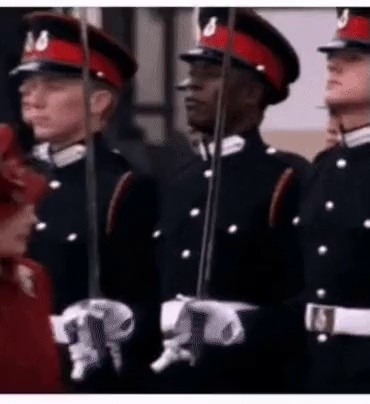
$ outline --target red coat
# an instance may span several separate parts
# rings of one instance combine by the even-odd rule
[[[49,393],[62,391],[60,368],[57,348],[53,340],[49,319],[49,315],[51,311],[51,297],[49,281],[42,268],[36,263],[28,259],[23,259],[2,268],[0,276],[0,393]]]

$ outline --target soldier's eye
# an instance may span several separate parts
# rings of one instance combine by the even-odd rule
[[[361,58],[359,54],[355,53],[349,53],[345,55],[344,54],[344,59],[351,61],[353,61],[360,60]]]

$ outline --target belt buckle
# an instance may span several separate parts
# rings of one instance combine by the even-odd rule
[[[311,329],[318,332],[330,334],[333,334],[334,329],[335,307],[323,306],[317,305],[316,307],[315,304],[312,308]]]

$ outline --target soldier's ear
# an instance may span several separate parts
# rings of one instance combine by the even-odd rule
[[[261,105],[265,95],[265,87],[263,83],[256,78],[254,74],[244,69],[233,69],[230,82],[230,92],[233,99],[237,100],[237,102],[241,108],[249,108],[252,106],[257,106]]]
[[[104,116],[106,113],[111,107],[114,102],[114,97],[112,93],[108,90],[104,89],[97,89],[92,92],[90,103],[91,113],[94,115]]]
[[[256,80],[251,80],[244,84],[240,89],[242,99],[246,107],[252,105],[260,105],[263,99],[265,93],[264,86],[263,84]]]

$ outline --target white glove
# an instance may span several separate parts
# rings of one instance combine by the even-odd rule
[[[204,327],[203,342],[210,345],[227,346],[244,343],[245,338],[245,331],[237,312],[251,310],[255,310],[259,307],[245,303],[237,302],[227,302],[212,300],[192,300],[187,304],[186,309],[191,313],[205,314],[206,318]]]
[[[190,350],[186,348],[191,339],[191,313],[186,309],[187,303],[193,299],[191,298],[179,295],[175,299],[166,302],[162,304],[161,313],[161,330],[164,338],[163,345],[164,350],[159,358],[151,364],[151,369],[156,373],[160,373],[172,364],[176,362],[189,362],[193,359]]]
[[[255,306],[246,303],[236,302],[224,302],[212,300],[198,300],[194,298],[178,295],[176,299],[166,302],[162,305],[161,322],[161,328],[165,339],[163,343],[164,350],[160,357],[151,365],[152,370],[157,373],[161,372],[173,363],[182,361],[191,362],[195,359],[191,351],[192,346],[194,339],[200,337],[193,332],[199,333],[199,330],[195,330],[193,321],[195,313],[204,315],[204,324],[201,330],[200,343],[204,343],[212,345],[227,346],[244,343],[245,337],[245,332],[239,317],[238,312],[242,311],[259,309]]]
[[[72,379],[79,381],[83,380],[89,371],[101,367],[106,357],[109,355],[117,372],[122,366],[122,359],[119,344],[128,340],[131,336],[134,330],[135,325],[133,312],[130,308],[122,303],[105,299],[88,299],[76,303],[65,309],[61,316],[65,330],[69,338],[69,349],[71,361],[73,362],[73,367],[71,375]]]

